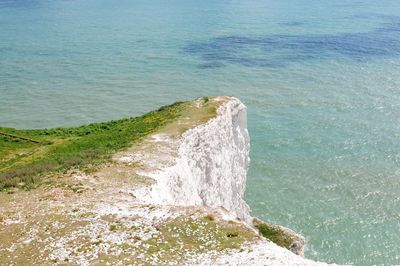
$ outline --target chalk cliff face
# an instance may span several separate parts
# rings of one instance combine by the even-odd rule
[[[167,167],[150,175],[158,181],[151,192],[153,203],[175,205],[203,205],[211,207],[222,207],[240,219],[250,223],[249,207],[243,199],[246,181],[246,175],[249,163],[249,137],[247,129],[247,121],[246,108],[237,98],[232,98],[217,109],[217,116],[206,123],[189,130],[184,133],[178,145],[178,155],[173,166]]]
[[[226,221],[239,219],[243,225],[249,229],[254,225],[249,208],[244,199],[247,172],[249,164],[249,137],[247,129],[247,119],[246,108],[238,99],[231,97],[217,97],[212,99],[213,103],[218,102],[216,114],[206,121],[197,123],[176,139],[167,133],[159,133],[142,142],[141,146],[136,147],[116,159],[129,163],[137,163],[141,165],[142,171],[136,172],[140,175],[152,178],[155,182],[150,186],[134,191],[137,200],[143,204],[172,207],[183,206],[196,206],[206,212],[212,212]],[[197,255],[195,261],[188,261],[187,265],[266,265],[327,265],[309,260],[297,255],[303,255],[304,238],[289,229],[280,226],[269,225],[276,228],[294,240],[293,245],[286,249],[260,237],[254,243],[243,248],[246,252],[213,256],[209,254]],[[200,111],[205,100],[199,99],[194,101]],[[179,127],[180,122],[174,126]]]

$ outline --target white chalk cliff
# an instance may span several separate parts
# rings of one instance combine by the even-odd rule
[[[143,171],[139,174],[153,178],[156,182],[149,188],[144,188],[138,195],[146,203],[160,205],[189,206],[203,206],[221,209],[226,212],[229,218],[233,217],[252,227],[252,219],[249,208],[244,199],[244,195],[246,183],[246,176],[249,164],[249,135],[247,129],[247,117],[245,105],[235,98],[231,97],[218,97],[214,99],[221,102],[217,111],[217,115],[206,122],[188,130],[179,139],[174,140],[165,135],[159,135],[153,136],[153,140],[159,148],[155,160],[154,155],[150,156],[142,153],[133,155],[129,157],[147,161],[147,168],[152,170]],[[326,265],[326,264],[305,259],[267,240],[263,239],[250,246],[247,251],[235,254],[225,254],[212,259],[206,254],[201,259],[202,263],[189,261],[189,265],[315,265]],[[164,162],[154,168],[154,161]]]
[[[150,202],[158,204],[179,205],[196,205],[214,207],[221,207],[243,220],[250,223],[249,207],[243,199],[246,181],[246,175],[249,162],[249,138],[247,130],[247,124],[246,107],[238,100],[233,98],[217,109],[217,116],[206,123],[185,132],[179,141],[178,154],[173,165],[162,169],[149,175],[158,181],[152,188]]]

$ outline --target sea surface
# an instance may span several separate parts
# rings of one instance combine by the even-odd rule
[[[163,105],[204,95],[232,95],[241,99],[248,107],[248,123],[251,139],[251,166],[249,170],[246,199],[257,217],[292,228],[307,238],[306,257],[321,261],[362,265],[387,265],[400,264],[400,0],[296,0],[168,0],[0,0],[0,125],[19,128],[38,128],[75,125],[139,115]]]

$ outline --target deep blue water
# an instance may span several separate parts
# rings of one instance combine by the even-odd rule
[[[291,1],[287,0],[152,1],[64,0],[0,0],[0,125],[21,128],[36,128],[73,125],[137,115],[171,102],[207,95],[232,95],[241,99],[248,107],[249,122],[252,150],[246,197],[256,216],[294,229],[308,238],[306,257],[331,262],[361,265],[383,264],[387,265],[400,264],[400,131],[400,2],[396,0],[371,1],[339,0],[328,1],[306,0]]]
[[[384,58],[388,59],[400,56],[400,17],[393,16],[385,18],[388,21],[379,26],[366,32],[322,34],[291,35],[287,34],[276,34],[261,36],[250,37],[237,35],[226,36],[213,38],[209,41],[203,42],[195,42],[185,46],[184,51],[188,54],[198,55],[205,62],[198,67],[209,68],[222,67],[228,64],[238,64],[247,67],[266,67],[273,68],[286,67],[288,64],[321,59],[327,60],[342,57],[361,62],[366,62],[372,58]],[[249,49],[256,49],[261,51],[259,53],[251,54],[242,53]],[[300,26],[299,22],[282,24],[290,26]]]

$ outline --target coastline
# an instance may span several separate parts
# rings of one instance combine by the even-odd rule
[[[179,264],[192,265],[241,265],[250,263],[257,265],[326,265],[305,259],[282,247],[262,237],[257,230],[263,222],[258,221],[254,224],[248,207],[243,198],[249,159],[249,144],[246,117],[246,107],[237,99],[230,97],[207,97],[192,101],[181,117],[142,138],[130,147],[113,155],[111,162],[103,165],[90,174],[75,169],[57,177],[56,183],[29,191],[18,191],[12,194],[1,194],[1,233],[6,240],[0,247],[0,264],[15,262],[20,265],[27,261],[41,263],[104,264],[133,263],[139,265]],[[304,239],[289,229],[267,226],[297,241],[294,249],[299,255],[303,252]],[[14,233],[23,230],[23,235]]]

